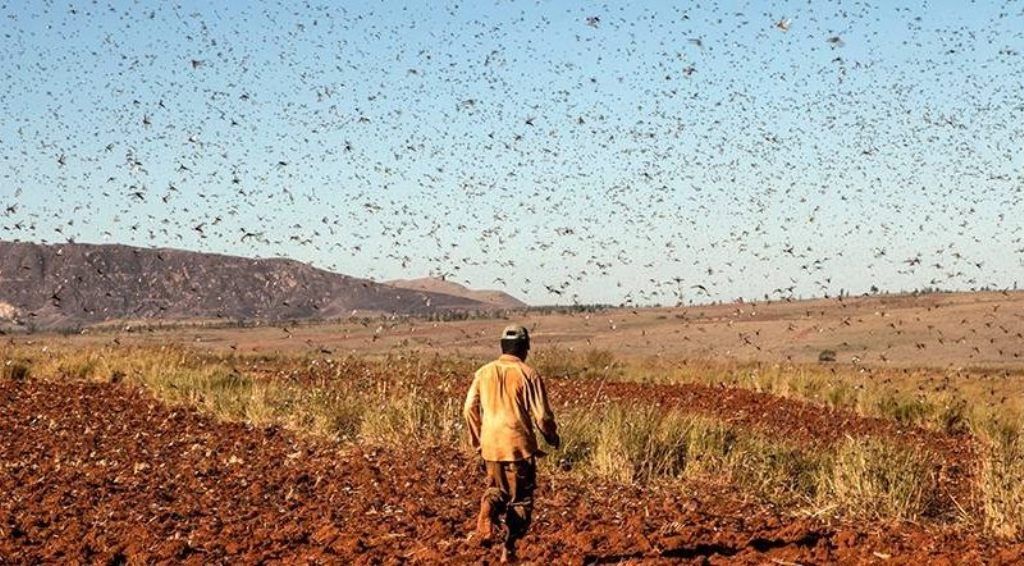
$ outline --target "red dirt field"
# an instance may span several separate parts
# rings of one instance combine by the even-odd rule
[[[165,406],[137,389],[115,384],[6,380],[0,386],[0,563],[66,562],[109,563],[168,561],[195,563],[307,562],[312,563],[478,563],[496,556],[466,541],[482,479],[477,463],[450,449],[390,451],[348,450],[295,437],[279,430],[216,422],[192,410]],[[715,487],[680,490],[580,483],[563,476],[546,474],[541,479],[535,525],[521,547],[521,558],[536,563],[775,563],[878,562],[887,559],[897,563],[1019,562],[1024,556],[1021,545],[1002,547],[959,531],[938,531],[912,525],[831,525],[808,519],[795,519]]]

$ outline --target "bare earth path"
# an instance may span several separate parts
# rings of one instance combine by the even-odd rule
[[[404,452],[342,451],[295,438],[284,432],[216,422],[191,410],[164,406],[140,391],[122,385],[3,380],[0,391],[0,564],[46,561],[104,563],[169,560],[200,564],[272,561],[329,563],[478,562],[492,555],[465,542],[480,481],[476,463],[450,450]],[[691,491],[630,488],[602,484],[582,485],[562,477],[547,477],[542,481],[534,530],[523,544],[522,558],[539,563],[614,563],[619,561],[721,563],[877,561],[886,556],[899,563],[1015,562],[1024,557],[1021,546],[1001,547],[962,533],[932,531],[908,525],[890,529],[883,525],[835,526],[788,517],[715,488]]]

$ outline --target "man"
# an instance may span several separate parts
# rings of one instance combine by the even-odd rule
[[[524,363],[530,348],[530,338],[526,328],[518,325],[505,327],[500,340],[502,354],[496,361],[486,364],[476,372],[465,402],[464,411],[472,443],[483,459],[486,471],[486,489],[481,501],[477,524],[477,535],[484,546],[491,544],[499,520],[503,518],[506,527],[501,562],[515,560],[515,542],[525,535],[531,520],[536,473],[536,458],[545,455],[539,450],[534,431],[535,427],[552,447],[558,448],[560,440],[543,381],[536,371]]]

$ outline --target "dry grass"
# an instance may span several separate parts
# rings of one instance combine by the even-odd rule
[[[823,510],[833,509],[839,514],[879,520],[913,520],[932,513],[937,507],[933,496],[937,483],[936,471],[929,454],[875,439],[850,438],[827,456],[827,463],[819,468],[817,476],[817,501]]]
[[[984,453],[979,463],[977,492],[982,513],[983,525],[988,532],[1003,538],[1024,542],[1024,430],[1020,418],[1003,415],[989,415],[986,419],[977,423],[976,434],[983,439]]]
[[[463,422],[461,414],[461,404],[451,398],[439,399],[413,390],[399,396],[377,399],[375,403],[367,408],[360,426],[359,439],[368,444],[392,447],[405,447],[418,441],[430,444],[456,444],[463,436]]]
[[[531,354],[530,363],[544,376],[560,378],[587,379],[617,379],[623,376],[624,364],[618,361],[612,352],[608,350],[589,348],[581,351],[571,348],[548,347],[539,349]]]
[[[695,360],[673,363],[658,359],[637,363],[612,362],[620,369],[616,378],[632,381],[655,383],[697,383],[714,386],[723,385],[786,397],[834,408],[854,411],[863,416],[891,419],[907,426],[916,426],[949,433],[966,431],[969,427],[970,412],[991,407],[990,402],[951,385],[951,377],[941,374],[908,375],[903,371],[873,372],[853,366],[764,363],[741,363]]]
[[[625,407],[617,405],[606,409],[599,415],[578,414],[571,417],[572,426],[566,428],[565,435],[589,445],[584,458],[577,462],[578,469],[590,470],[597,475],[628,483],[646,483],[659,478],[681,476],[690,458],[688,436],[693,427],[693,422],[676,412],[661,414],[656,407],[635,406]]]
[[[899,445],[866,438],[852,439],[836,447],[802,446],[739,427],[720,420],[647,406],[611,404],[594,412],[570,414],[564,418],[565,437],[572,440],[553,454],[555,462],[570,462],[576,474],[592,475],[627,483],[645,483],[681,479],[723,482],[770,501],[818,515],[876,520],[913,520],[936,513],[936,506],[931,497],[936,485],[935,469],[928,455]]]

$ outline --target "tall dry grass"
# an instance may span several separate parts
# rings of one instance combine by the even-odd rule
[[[940,502],[933,500],[936,476],[933,458],[912,448],[867,438],[850,439],[836,447],[808,446],[774,438],[720,420],[651,406],[610,404],[591,411],[567,414],[563,419],[565,445],[553,453],[547,466],[570,464],[575,473],[634,484],[684,479],[718,482],[734,486],[769,501],[820,516],[838,516],[863,519],[914,520],[940,512]]]
[[[828,460],[819,469],[817,475],[817,500],[823,510],[834,509],[838,514],[878,520],[912,520],[938,511],[940,503],[935,498],[937,475],[931,454],[878,439],[850,438],[824,457]]]
[[[998,537],[1024,542],[1024,425],[1019,415],[992,413],[975,421],[975,433],[982,441],[982,453],[977,470],[978,486],[977,493],[984,528]]]

